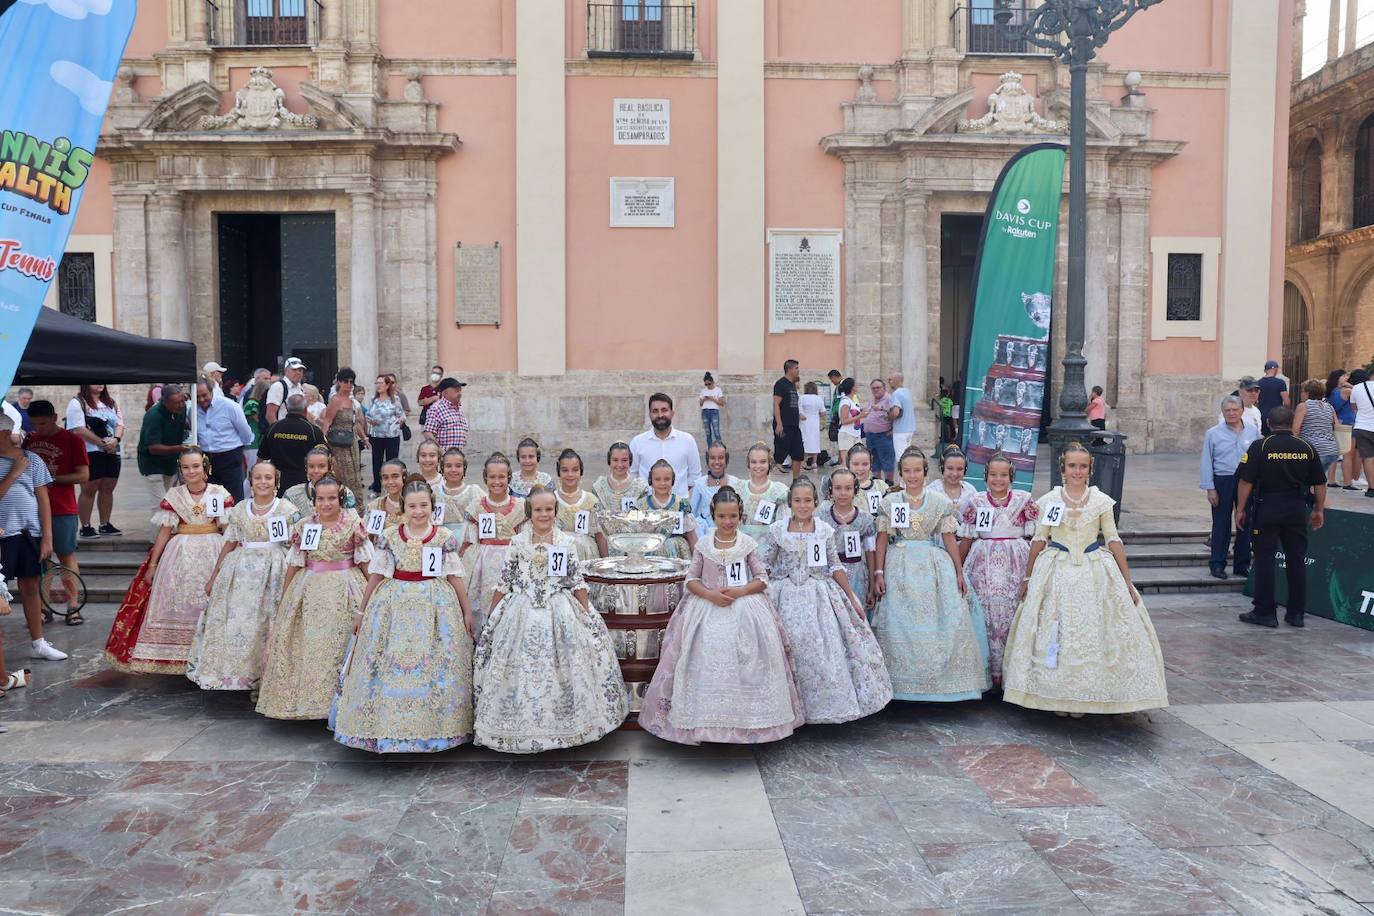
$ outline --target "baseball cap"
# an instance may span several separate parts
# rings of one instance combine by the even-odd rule
[[[209,361],[203,367],[202,372],[206,373],[215,372],[223,372],[227,371],[227,368],[214,361]]]
[[[284,369],[305,369],[306,367],[303,361],[296,357],[291,357],[286,360],[284,364]]]
[[[1279,362],[1274,360],[1267,360],[1263,368],[1267,371],[1271,369],[1278,369],[1280,366]]]
[[[441,393],[449,388],[458,387],[466,387],[466,383],[451,377],[446,377],[438,383],[437,391]]]
[[[1253,390],[1259,388],[1258,382],[1251,376],[1244,376],[1239,380],[1238,387],[1242,390]]]

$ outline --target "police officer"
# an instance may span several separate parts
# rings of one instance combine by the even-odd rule
[[[1306,558],[1308,521],[1314,531],[1323,526],[1326,489],[1324,470],[1314,448],[1307,441],[1292,434],[1293,409],[1281,405],[1270,410],[1267,418],[1272,434],[1251,443],[1238,468],[1238,517],[1251,528],[1253,538],[1255,583],[1252,611],[1238,615],[1242,622],[1273,628],[1277,627],[1275,593],[1276,548],[1282,544],[1288,588],[1285,622],[1294,627],[1303,627],[1306,599]],[[1309,497],[1315,487],[1315,496],[1309,516]]]

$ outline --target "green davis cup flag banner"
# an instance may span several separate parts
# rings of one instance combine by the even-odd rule
[[[135,18],[136,0],[0,0],[0,175],[0,392],[9,387],[61,258],[90,173],[96,143],[117,68]]]
[[[1038,144],[1020,151],[1007,163],[995,186],[985,217],[975,275],[974,298],[963,378],[963,442],[968,461],[966,479],[980,490],[984,488],[986,462],[999,451],[1005,453],[1016,467],[1015,487],[1029,491],[1034,473],[1042,412],[1046,396],[1052,292],[1056,257],[1059,210],[1065,163],[1065,147],[1053,144]]]

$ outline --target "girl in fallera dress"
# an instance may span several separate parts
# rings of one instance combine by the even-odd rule
[[[457,538],[447,529],[433,523],[434,499],[429,486],[416,474],[403,485],[404,520],[388,531],[368,567],[369,577],[329,723],[337,743],[378,753],[437,752],[471,741],[473,730],[473,662],[472,619]]]
[[[475,661],[476,743],[509,753],[533,753],[594,742],[623,724],[628,708],[627,694],[611,640],[600,614],[591,609],[572,538],[556,529],[557,501],[553,493],[540,487],[522,505],[530,526],[515,535],[506,554],[491,616],[479,637]]]
[[[334,458],[328,446],[321,445],[311,448],[306,454],[305,465],[306,483],[293,485],[282,496],[294,505],[299,515],[309,515],[314,509],[314,487],[317,482],[327,476],[337,481],[342,480],[335,473]],[[353,492],[341,483],[341,508],[356,510],[359,505]]]
[[[406,477],[406,465],[398,459],[389,459],[380,466],[381,495],[369,501],[363,518],[365,527],[372,535],[376,545],[381,546],[385,537],[385,531],[401,523],[403,517],[402,492]],[[385,521],[381,531],[376,531],[372,521],[372,513],[379,511],[385,513]]]
[[[962,506],[964,500],[977,494],[976,488],[964,479],[967,469],[967,458],[957,446],[949,445],[942,451],[939,466],[941,475],[938,479],[930,481],[925,488],[929,490],[938,490],[958,508]]]
[[[729,486],[738,492],[743,486],[741,482],[727,472],[729,461],[729,453],[723,443],[717,442],[708,447],[706,454],[707,471],[693,483],[690,501],[699,536],[703,536],[713,526],[712,509],[712,500],[721,487]]]
[[[510,490],[516,497],[525,498],[536,485],[552,490],[553,479],[546,473],[539,469],[539,464],[542,460],[542,451],[536,440],[526,437],[518,443],[516,451],[517,468],[510,484]]]
[[[432,488],[440,485],[442,481],[442,471],[441,467],[442,449],[434,440],[426,439],[417,446],[416,453],[417,472]]]
[[[1010,628],[1003,666],[1004,699],[1018,705],[1076,716],[1088,713],[1122,713],[1168,706],[1167,690],[1160,646],[1148,612],[1132,584],[1126,556],[1114,522],[1114,500],[1089,484],[1093,459],[1084,446],[1072,442],[1060,455],[1063,484],[1040,498],[1038,518],[1021,587],[1021,601]]]
[[[598,477],[592,486],[592,493],[598,499],[600,511],[607,514],[616,514],[632,511],[639,497],[648,489],[647,483],[637,475],[631,475],[632,453],[626,442],[616,442],[609,447],[607,455],[608,474]]]
[[[581,489],[583,473],[583,461],[575,450],[565,449],[560,454],[556,463],[558,482],[555,494],[557,498],[557,525],[560,530],[572,536],[580,560],[584,562],[607,555],[607,543],[598,522],[598,501],[594,495]]]
[[[647,511],[677,512],[680,521],[662,547],[651,555],[689,560],[697,541],[696,528],[688,500],[674,493],[675,471],[665,459],[659,459],[650,467],[649,478],[650,490],[640,497],[637,508]]]
[[[984,617],[988,637],[990,674],[994,685],[1001,686],[1004,650],[1011,622],[1016,611],[1030,548],[1027,538],[1033,533],[1039,513],[1038,506],[1028,492],[1013,490],[1015,470],[1011,460],[999,452],[985,463],[987,491],[970,496],[960,509],[959,547],[968,589],[975,597]]]
[[[659,738],[684,744],[719,743],[762,743],[786,738],[805,722],[804,706],[796,688],[782,624],[767,596],[767,572],[755,541],[739,530],[743,501],[734,488],[723,485],[712,498],[713,525],[696,544],[686,583],[687,594],[671,618],[659,653],[659,664],[644,697],[638,724]]]
[[[806,723],[840,723],[867,716],[885,707],[892,698],[892,688],[881,650],[868,626],[863,605],[851,588],[833,540],[834,529],[815,516],[818,495],[814,484],[803,476],[792,483],[789,494],[789,516],[774,523],[761,551],[769,576],[768,595],[778,613],[791,648],[796,685],[804,705]]]
[[[441,525],[458,539],[460,554],[463,558],[465,573],[470,578],[477,553],[475,545],[475,531],[470,520],[474,515],[476,504],[485,494],[480,486],[465,481],[467,470],[467,460],[464,452],[454,446],[444,451],[442,458],[443,480],[434,493],[437,505],[443,505]]]
[[[908,449],[897,462],[902,488],[883,498],[878,520],[873,591],[878,601],[873,617],[873,629],[885,656],[896,699],[943,702],[977,699],[990,688],[985,631],[981,614],[975,615],[964,595],[966,590],[955,535],[957,524],[955,507],[942,493],[925,490],[927,459],[918,449]],[[937,533],[943,546],[931,543]]]
[[[785,516],[788,493],[786,485],[768,478],[772,465],[772,452],[769,446],[761,442],[751,446],[746,454],[746,462],[750,478],[742,485],[743,511],[741,530],[757,542],[762,543],[772,524]]]
[[[499,452],[488,457],[483,467],[483,478],[488,494],[476,501],[469,519],[477,545],[469,588],[474,624],[474,633],[479,637],[494,604],[494,594],[500,586],[505,555],[511,540],[525,523],[524,501],[509,492],[510,462]]]
[[[341,507],[342,484],[331,477],[323,477],[314,485],[315,511],[299,519],[293,530],[283,597],[274,616],[256,711],[276,719],[327,719],[354,622],[365,586],[363,569],[375,552],[356,511]]]
[[[223,487],[208,482],[210,467],[208,456],[193,446],[179,456],[178,467],[182,483],[168,490],[151,520],[159,528],[148,557],[138,571],[116,616],[106,647],[107,658],[118,671],[184,675],[195,631],[209,600],[206,589],[221,547],[220,532],[235,498]]]
[[[869,512],[870,516],[876,520],[881,511],[881,500],[891,489],[886,482],[871,474],[872,460],[871,454],[865,446],[856,444],[849,450],[847,467],[855,475],[856,483],[855,504]]]
[[[211,600],[199,620],[187,663],[187,677],[204,690],[255,690],[261,678],[271,617],[282,596],[289,546],[289,531],[299,515],[291,503],[276,496],[280,473],[270,462],[260,461],[249,472],[250,499],[230,508],[222,546],[205,589]]]
[[[839,468],[829,476],[831,498],[822,504],[819,514],[834,530],[833,538],[838,556],[845,569],[852,590],[865,608],[867,616],[872,608],[871,584],[873,580],[874,554],[876,543],[876,523],[866,507],[860,507],[855,502],[858,478],[848,468]]]

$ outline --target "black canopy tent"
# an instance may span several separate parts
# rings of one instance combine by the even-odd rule
[[[46,307],[42,310],[13,379],[13,385],[72,385],[90,382],[111,384],[173,382],[185,382],[197,377],[196,346],[188,342],[146,338],[94,324]]]

